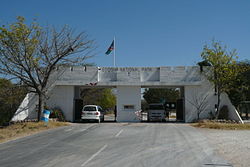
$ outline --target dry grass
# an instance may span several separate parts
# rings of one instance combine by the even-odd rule
[[[44,122],[26,122],[24,123],[19,123],[8,126],[1,129],[0,130],[0,143],[13,139],[14,139],[26,136],[42,131],[58,127],[62,126],[66,126],[70,124],[66,122],[49,122],[47,127]]]
[[[243,124],[231,123],[227,123],[211,122],[197,122],[199,123],[195,123],[191,124],[191,126],[201,128],[217,129],[228,130],[250,130],[250,124]]]

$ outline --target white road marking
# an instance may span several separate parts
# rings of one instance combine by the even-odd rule
[[[123,129],[119,131],[115,136],[115,137],[119,137],[119,136],[123,131]]]
[[[79,130],[78,131],[78,132],[82,132],[88,129],[81,129]]]
[[[66,129],[65,132],[71,131],[72,129],[73,128],[69,129]]]
[[[109,145],[106,144],[94,154],[86,161],[81,165],[83,167],[84,166],[97,156],[99,154]]]

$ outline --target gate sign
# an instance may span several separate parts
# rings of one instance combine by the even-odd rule
[[[41,119],[42,121],[46,122],[50,121],[49,120],[50,111],[48,110],[44,110],[43,113],[43,117]]]

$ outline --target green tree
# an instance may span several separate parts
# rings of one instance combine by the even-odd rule
[[[113,94],[111,89],[107,88],[109,89],[104,89],[100,96],[100,99],[98,99],[97,104],[101,106],[102,106],[102,108],[106,110],[110,109],[114,109],[114,108],[116,104],[116,98],[114,94]]]
[[[74,34],[72,29],[66,26],[60,29],[56,29],[52,27],[48,27],[42,28],[38,23],[34,22],[30,24],[25,24],[25,18],[18,16],[16,22],[9,25],[0,27],[0,73],[12,77],[20,79],[22,83],[30,88],[29,91],[38,94],[38,113],[37,118],[39,122],[44,106],[44,103],[48,87],[48,80],[58,64],[74,65],[75,64],[83,64],[93,48],[93,41],[88,39],[85,33]]]
[[[149,107],[149,106],[145,99],[142,99],[141,102],[141,109],[144,113]]]
[[[215,92],[217,96],[217,111],[215,114],[216,118],[218,118],[220,109],[221,97],[221,93],[226,92],[231,89],[232,89],[231,85],[233,81],[237,79],[237,75],[239,74],[240,70],[239,66],[238,66],[236,61],[238,57],[236,55],[236,50],[228,51],[227,47],[222,45],[221,43],[216,41],[212,41],[211,45],[205,45],[201,54],[201,56],[205,62],[206,61],[210,66],[211,64],[211,68],[206,68],[207,70],[203,72],[209,81],[214,84],[215,90]]]
[[[84,105],[88,105],[90,104],[102,106],[101,107],[106,110],[111,109],[113,109],[115,106],[116,102],[116,98],[114,94],[112,93],[112,89],[108,88],[86,88],[81,90],[81,97],[83,100]]]
[[[171,102],[175,102],[180,96],[180,91],[178,89],[172,88],[162,89],[164,88],[146,88],[143,94],[143,98],[145,99],[148,104],[153,103],[158,103]]]
[[[227,92],[233,104],[237,107],[243,101],[250,101],[250,61],[248,60],[247,60],[237,63],[238,65],[242,70],[242,72],[238,73],[237,78],[237,79],[233,81],[231,85],[232,89],[228,90]]]
[[[9,122],[12,117],[23,99],[26,93],[27,93],[25,88],[23,86],[12,84],[9,80],[1,78],[0,79],[0,125],[2,125],[4,123]]]

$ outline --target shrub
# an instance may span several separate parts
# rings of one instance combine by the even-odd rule
[[[215,113],[211,110],[210,109],[209,115],[209,119],[213,120],[214,118],[215,120]]]
[[[6,79],[0,78],[0,126],[3,125],[8,125],[9,123],[9,122],[15,113],[26,94],[27,92],[25,87],[21,85],[14,84],[10,81]]]
[[[220,115],[219,113],[218,119],[224,119],[228,120],[229,117],[228,116],[229,111],[227,106],[225,104],[220,110]]]
[[[65,118],[63,113],[61,109],[59,108],[54,108],[49,111],[51,111],[50,118],[55,118],[59,121],[65,121]]]

